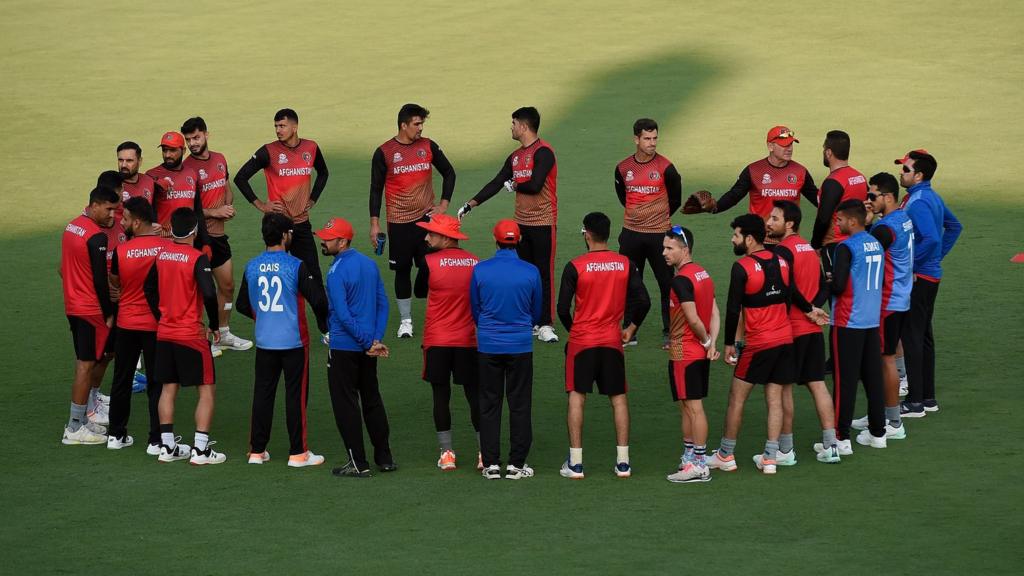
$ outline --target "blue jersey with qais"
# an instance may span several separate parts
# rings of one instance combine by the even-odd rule
[[[913,223],[904,210],[898,209],[883,217],[876,225],[885,225],[893,232],[894,240],[886,251],[882,296],[882,304],[883,310],[891,312],[900,312],[909,310],[911,291],[913,287],[914,233]]]
[[[254,258],[246,265],[245,276],[249,297],[255,317],[255,345],[259,348],[270,350],[287,350],[303,347],[308,341],[304,300],[299,291],[299,269],[301,260],[284,251],[267,251]]]
[[[847,282],[841,293],[832,298],[833,313],[831,319],[833,325],[839,327],[863,329],[868,328],[878,328],[880,321],[882,294],[882,281],[885,255],[881,243],[866,231],[862,231],[839,243],[850,251],[851,258]]]

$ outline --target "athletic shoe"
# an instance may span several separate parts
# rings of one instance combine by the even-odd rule
[[[776,466],[796,466],[797,461],[795,453],[795,449],[788,452],[776,451]]]
[[[398,465],[393,461],[386,463],[382,464],[378,464],[378,468],[380,471],[385,473],[394,472],[398,470]]]
[[[125,435],[122,439],[114,436],[108,436],[107,441],[107,449],[116,450],[129,447],[133,445],[133,437],[129,435]]]
[[[907,401],[900,402],[900,413],[901,419],[910,418],[922,418],[926,416],[926,411],[922,403],[915,403]]]
[[[532,336],[536,337],[538,335],[540,327],[539,325],[534,325],[532,329]]]
[[[521,467],[517,467],[511,464],[507,465],[506,470],[505,479],[515,480],[534,477],[534,470],[526,464]]]
[[[248,453],[247,458],[249,464],[262,464],[270,460],[270,455],[268,451],[264,451],[260,453]]]
[[[712,469],[718,469],[725,472],[729,472],[737,470],[737,466],[734,455],[730,455],[726,457],[721,457],[717,449],[706,459],[706,467]]]
[[[686,465],[676,472],[667,476],[667,480],[674,483],[688,483],[707,482],[711,480],[710,469],[706,466],[698,465],[692,462],[687,462]]]
[[[413,324],[411,319],[403,319],[400,323],[397,333],[397,338],[413,338]]]
[[[221,349],[215,345],[211,344],[210,348],[212,357],[215,358],[222,357],[223,353]]]
[[[310,466],[317,466],[323,464],[325,459],[322,455],[318,455],[308,450],[302,454],[296,455],[290,455],[287,465],[290,467],[294,467],[298,468]]]
[[[91,432],[95,434],[107,436],[107,429],[105,426],[92,422],[86,422],[83,427],[87,428]]]
[[[852,421],[850,426],[854,429],[859,430],[867,430],[869,427],[869,419],[867,415]]]
[[[575,465],[571,465],[569,459],[566,459],[563,463],[560,470],[560,476],[571,479],[582,479],[585,477],[584,473],[583,464],[581,463]]]
[[[907,435],[905,427],[901,421],[900,425],[895,427],[887,423],[885,429],[885,435],[887,439],[906,439]]]
[[[482,459],[482,455],[479,451],[478,453],[477,470],[481,472],[484,468],[484,467]]]
[[[133,380],[132,389],[132,393],[139,393],[144,392],[147,388],[147,381],[146,376],[142,373],[136,370]]]
[[[500,466],[496,465],[490,465],[482,470],[482,474],[483,478],[490,480],[499,479],[501,478],[500,470]]]
[[[554,331],[553,327],[549,325],[545,325],[540,327],[537,333],[537,340],[548,343],[554,343],[559,341],[559,337],[557,335]]]
[[[637,346],[638,344],[638,340],[636,336],[634,335],[629,341],[622,345],[625,346]]]
[[[817,451],[816,457],[817,461],[824,463],[839,463],[841,459],[838,448],[835,444]],[[816,450],[822,444],[816,444]]]
[[[103,426],[109,425],[109,408],[105,404],[97,402],[93,411],[88,413],[88,421]]]
[[[887,448],[887,439],[885,435],[878,437],[873,436],[870,431],[864,430],[859,433],[856,438],[857,443],[862,445],[869,446],[873,448]]]
[[[107,442],[107,436],[93,432],[88,426],[84,425],[79,427],[75,432],[65,427],[62,439],[62,444],[67,445],[98,445]]]
[[[157,444],[148,444],[146,451],[147,455],[154,456],[159,456],[161,452],[161,446],[158,442]]]
[[[227,350],[244,351],[253,348],[253,342],[239,337],[229,332],[221,332],[220,335],[219,341],[212,346],[221,350]]]
[[[174,448],[171,448],[166,445],[161,445],[161,451],[158,457],[159,462],[172,462],[178,460],[182,460],[190,458],[191,452],[191,447],[187,445],[178,443]]]
[[[939,406],[936,399],[925,399],[923,402],[923,408],[925,412],[939,412]]]
[[[901,397],[905,397],[909,391],[909,387],[907,378],[908,377],[904,376],[899,379],[899,390],[898,395]]]
[[[446,450],[441,453],[438,461],[437,462],[437,467],[443,471],[455,470],[457,468],[456,461],[456,454],[451,450]]]
[[[196,465],[219,464],[226,461],[226,454],[216,452],[212,449],[212,445],[217,443],[215,441],[209,441],[207,448],[203,452],[194,447],[191,450],[190,465]]]
[[[329,346],[330,342],[330,337],[329,333],[325,333],[321,335],[321,341],[323,345]]]
[[[851,442],[848,438],[847,440],[837,440],[836,448],[839,456],[848,456],[853,454]],[[822,443],[814,443],[813,448],[817,455],[826,450]]]
[[[369,469],[361,470],[356,466],[354,462],[350,460],[343,466],[332,469],[332,475],[339,477],[362,478],[367,478],[371,477],[371,472]]]
[[[105,405],[109,406],[110,396],[98,391],[97,390],[95,399],[96,401]]]
[[[753,455],[753,460],[758,470],[760,470],[767,475],[776,473],[776,461],[772,459],[765,459],[762,454]]]
[[[614,469],[616,476],[620,478],[629,478],[631,475],[631,468],[628,462],[620,462],[616,464]]]

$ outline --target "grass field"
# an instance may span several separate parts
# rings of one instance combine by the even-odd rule
[[[567,3],[250,3],[33,2],[6,0],[0,25],[0,92],[6,135],[0,142],[0,236],[2,305],[4,472],[0,477],[2,573],[430,573],[837,573],[1018,574],[1022,545],[1021,357],[1023,268],[1008,261],[1018,251],[1023,209],[1016,161],[1024,155],[1019,93],[1024,81],[1024,7],[1017,2],[849,3]],[[227,353],[218,362],[218,405],[213,435],[230,460],[218,467],[158,466],[139,446],[122,452],[59,445],[72,373],[72,353],[56,274],[60,228],[81,208],[99,170],[114,168],[114,146],[129,138],[144,145],[146,169],[159,161],[157,138],[197,113],[210,124],[211,143],[236,168],[261,144],[273,139],[272,114],[285,105],[299,110],[301,136],[318,140],[331,168],[330,183],[312,218],[317,225],[333,214],[350,218],[364,238],[370,155],[394,130],[394,112],[409,100],[432,110],[425,134],[440,142],[459,173],[455,203],[469,198],[493,175],[510,149],[509,112],[521,105],[536,105],[543,114],[542,132],[559,157],[560,237],[557,270],[583,249],[577,230],[583,213],[600,208],[622,222],[610,179],[613,165],[632,151],[630,126],[637,116],[656,117],[662,128],[659,149],[681,169],[685,190],[725,191],[745,164],[763,156],[765,129],[784,122],[802,139],[794,155],[821,181],[820,144],[827,129],[841,128],[853,135],[853,165],[870,176],[911,148],[926,147],[940,160],[935,185],[966,229],[948,260],[936,315],[940,413],[908,424],[909,439],[882,451],[860,450],[837,467],[813,463],[816,420],[807,395],[798,395],[797,466],[760,478],[749,460],[763,442],[763,407],[751,401],[739,443],[740,471],[700,486],[665,483],[679,453],[678,410],[670,403],[654,317],[628,356],[634,477],[624,482],[612,476],[613,436],[607,403],[592,399],[585,434],[587,480],[570,483],[556,474],[566,450],[561,345],[537,345],[532,463],[539,475],[529,482],[484,482],[468,465],[451,474],[438,473],[428,386],[419,380],[419,342],[389,340],[394,352],[380,370],[400,472],[363,481],[335,480],[325,468],[287,469],[283,408],[277,414],[269,466],[245,466],[253,353]],[[324,349],[314,348],[309,421],[311,446],[337,464],[344,454],[328,402]],[[719,282],[722,302],[731,258],[727,215],[675,218],[696,230],[696,256]],[[497,197],[467,218],[468,249],[489,256],[489,227],[512,212],[510,199]],[[229,226],[237,269],[259,251],[258,212],[239,200],[239,215]],[[712,369],[711,444],[717,446],[730,372],[721,362]],[[455,401],[456,445],[467,464],[473,443],[466,408]],[[190,393],[180,401],[178,430],[191,436]],[[134,398],[132,426],[137,439],[145,427],[143,398]],[[250,337],[252,324],[235,316],[233,331]]]

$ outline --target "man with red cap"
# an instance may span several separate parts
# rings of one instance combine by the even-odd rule
[[[449,379],[462,386],[469,407],[472,425],[479,436],[479,408],[478,363],[476,331],[471,312],[469,289],[472,272],[479,259],[471,253],[459,247],[459,241],[469,238],[460,231],[459,219],[445,214],[435,214],[430,220],[417,222],[417,226],[425,230],[425,241],[428,251],[417,264],[420,271],[417,276],[413,294],[419,298],[427,298],[423,338],[423,365],[422,378],[431,384],[433,395],[433,417],[439,445],[440,455],[437,465],[442,470],[455,470],[456,458],[452,445],[452,419],[450,409],[451,389]],[[478,456],[478,469],[483,467]]]
[[[170,235],[170,216],[176,209],[184,207],[192,209],[199,215],[204,214],[200,193],[199,177],[195,170],[183,165],[185,142],[183,135],[177,132],[167,132],[162,137],[159,145],[161,149],[163,162],[144,173],[155,182],[152,203],[155,209],[158,222],[164,235]],[[200,218],[195,247],[199,249],[208,244],[206,223],[204,218]]]
[[[328,381],[336,423],[348,452],[349,460],[345,465],[332,469],[332,473],[339,477],[367,477],[371,475],[363,440],[362,422],[365,418],[367,431],[374,449],[374,460],[381,472],[390,472],[396,470],[389,443],[389,424],[379,389],[377,374],[377,358],[390,356],[388,348],[382,341],[387,322],[389,307],[382,279],[375,263],[352,247],[354,231],[350,223],[344,219],[335,217],[315,233],[321,240],[322,254],[335,257],[326,278],[326,288],[329,304],[328,324],[329,332]]]
[[[475,266],[471,277],[470,298],[472,315],[477,327],[477,345],[479,356],[480,408],[480,439],[484,479],[501,479],[500,460],[500,435],[502,402],[507,396],[510,416],[510,452],[505,478],[515,480],[533,477],[533,470],[525,461],[532,442],[532,327],[542,318],[544,297],[540,273],[536,266],[520,259],[516,251],[521,238],[520,227],[514,220],[504,219],[495,224],[493,233],[498,249],[494,257]]]

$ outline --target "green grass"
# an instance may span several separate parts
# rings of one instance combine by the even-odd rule
[[[0,145],[0,235],[4,377],[1,389],[7,465],[0,479],[4,573],[116,573],[389,572],[702,572],[705,557],[726,573],[1012,573],[1021,556],[1021,390],[1021,267],[1007,262],[1018,250],[1022,207],[1015,161],[1024,154],[1018,92],[1024,78],[1020,40],[1024,11],[1018,3],[899,5],[878,1],[834,6],[805,2],[784,4],[594,3],[474,4],[377,2],[358,5],[250,3],[11,2],[0,21],[0,95],[7,129]],[[622,218],[610,184],[613,165],[632,150],[630,126],[641,115],[662,123],[660,150],[679,166],[686,189],[725,190],[745,164],[762,156],[764,131],[785,122],[802,138],[795,155],[821,181],[819,144],[828,129],[843,128],[854,137],[853,164],[869,175],[886,169],[909,148],[927,147],[941,162],[935,185],[966,226],[960,243],[948,258],[936,316],[941,413],[908,424],[909,440],[826,467],[812,462],[815,418],[807,395],[798,390],[797,446],[801,464],[770,479],[757,476],[749,460],[763,439],[763,406],[752,396],[739,443],[740,471],[701,486],[674,486],[662,480],[679,452],[678,423],[651,323],[628,355],[635,477],[625,482],[612,477],[613,438],[607,402],[592,398],[585,433],[588,479],[570,484],[556,474],[566,449],[561,346],[536,346],[533,464],[540,475],[529,482],[484,483],[468,466],[445,476],[436,471],[429,388],[419,380],[419,342],[396,341],[380,372],[400,472],[363,482],[335,480],[326,470],[288,470],[282,408],[269,448],[275,459],[262,468],[244,466],[252,370],[251,353],[228,353],[217,362],[219,384],[214,436],[231,460],[220,467],[157,466],[138,446],[124,452],[59,446],[58,431],[66,416],[72,354],[56,276],[59,230],[82,205],[98,171],[113,167],[115,144],[130,138],[144,145],[147,167],[157,163],[157,137],[195,113],[208,119],[212,143],[235,168],[272,135],[272,112],[287,105],[300,111],[302,135],[319,141],[331,167],[331,182],[312,220],[346,215],[365,236],[369,159],[374,147],[392,135],[395,110],[409,100],[432,109],[426,133],[440,142],[459,173],[455,201],[464,201],[491,177],[512,147],[507,130],[510,110],[531,103],[543,112],[542,134],[557,150],[560,172],[560,240],[557,269],[583,249],[575,228],[585,212],[597,208]],[[323,349],[314,348],[309,421],[311,446],[338,463],[343,452],[329,406]],[[698,257],[724,289],[730,262],[726,215],[678,218],[696,231]],[[489,226],[512,211],[510,199],[498,197],[469,216],[467,248],[487,257]],[[243,205],[229,227],[237,268],[259,250],[257,211]],[[720,432],[730,370],[716,363],[708,407],[713,445]],[[466,408],[455,401],[456,444],[467,463],[472,441]],[[191,433],[190,393],[179,406],[179,431]],[[132,431],[146,427],[142,398],[135,398]],[[249,336],[251,324],[235,317],[232,328]]]

